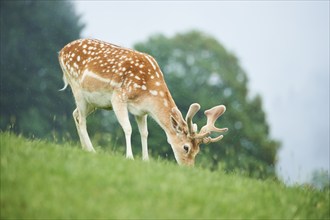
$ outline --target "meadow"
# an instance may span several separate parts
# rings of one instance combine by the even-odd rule
[[[146,162],[137,159],[133,161],[125,159],[123,155],[99,149],[93,154],[82,151],[78,144],[67,143],[58,144],[41,140],[31,140],[8,133],[1,133],[1,219],[67,219],[71,218],[80,219],[212,219],[329,219],[329,191],[319,191],[312,188],[298,186],[289,187],[277,181],[252,179],[234,174],[226,174],[220,171],[214,172],[197,167],[193,168],[180,167],[173,163],[157,159]]]

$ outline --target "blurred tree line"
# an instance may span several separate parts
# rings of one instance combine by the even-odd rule
[[[169,88],[180,110],[185,115],[191,103],[196,102],[201,103],[202,109],[193,120],[200,127],[207,123],[203,111],[216,105],[223,104],[227,106],[227,111],[218,121],[218,127],[228,127],[229,131],[221,142],[203,146],[196,163],[212,170],[221,169],[230,172],[237,172],[259,178],[275,177],[276,154],[280,144],[270,137],[268,124],[262,106],[261,96],[249,97],[247,85],[248,81],[246,73],[242,69],[235,55],[229,52],[214,38],[198,31],[192,31],[169,38],[163,35],[154,35],[145,42],[137,43],[135,49],[148,53],[155,57],[163,71]],[[71,2],[65,1],[1,1],[1,108],[0,127],[2,131],[9,130],[29,136],[62,140],[78,140],[72,116],[74,108],[74,101],[69,89],[63,92],[57,92],[63,85],[61,72],[57,58],[57,52],[67,43],[80,37],[83,26]],[[99,111],[88,118],[88,128],[93,143],[116,150],[124,151],[124,135],[112,112]],[[153,120],[149,120],[149,150],[153,157],[166,157],[174,159],[172,151],[166,140],[165,134]],[[134,153],[140,153],[140,137],[135,124],[132,119],[133,130],[132,140]]]
[[[79,38],[83,26],[79,21],[79,17],[75,12],[71,3],[66,1],[1,1],[1,94],[0,98],[1,108],[1,112],[0,125],[2,130],[9,128],[15,132],[30,136],[33,135],[39,137],[53,137],[55,132],[62,136],[68,129],[73,130],[71,113],[74,103],[69,93],[62,94],[57,91],[63,85],[60,67],[58,63],[57,52],[67,43],[75,39]]]

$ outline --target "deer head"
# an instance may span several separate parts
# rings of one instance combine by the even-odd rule
[[[171,145],[175,155],[176,160],[179,164],[191,166],[194,165],[195,158],[198,153],[200,149],[200,144],[207,144],[219,141],[223,138],[223,134],[213,138],[210,136],[212,132],[220,133],[225,132],[229,129],[227,128],[216,128],[215,125],[216,120],[226,111],[225,105],[220,105],[212,108],[204,112],[207,118],[207,122],[205,126],[203,126],[199,132],[196,124],[194,124],[192,120],[195,115],[200,109],[200,105],[194,102],[190,107],[186,116],[185,120],[184,120],[180,111],[175,106],[172,110],[170,120],[172,128],[175,133],[171,136],[172,138],[168,140]]]

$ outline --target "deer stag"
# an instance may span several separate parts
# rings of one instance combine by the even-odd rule
[[[126,157],[133,159],[131,144],[131,136],[132,130],[129,118],[129,112],[135,116],[141,137],[143,160],[148,160],[147,138],[148,134],[147,125],[147,115],[149,115],[160,125],[167,135],[167,140],[173,150],[177,163],[185,165],[193,165],[201,143],[215,142],[223,139],[223,134],[215,138],[210,137],[211,132],[226,132],[227,128],[217,129],[214,124],[218,117],[226,111],[225,106],[220,105],[206,111],[207,124],[197,133],[197,125],[192,122],[194,116],[200,108],[199,103],[192,104],[184,120],[172,97],[164,80],[163,75],[156,61],[150,55],[97,40],[91,39],[80,39],[67,44],[59,53],[59,62],[63,72],[63,79],[65,84],[63,90],[70,84],[77,108],[72,113],[83,149],[94,152],[86,127],[86,117],[97,108],[113,110],[125,134],[126,144]]]

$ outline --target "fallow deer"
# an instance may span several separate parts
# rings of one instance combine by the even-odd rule
[[[200,108],[199,104],[195,103],[191,105],[184,120],[169,91],[160,68],[154,58],[150,55],[94,39],[80,39],[67,44],[59,53],[59,62],[63,72],[63,79],[65,84],[63,90],[70,85],[77,107],[72,113],[83,149],[94,152],[95,151],[88,135],[86,124],[86,117],[97,108],[113,110],[124,132],[126,141],[126,157],[133,159],[131,140],[132,129],[129,119],[129,112],[135,116],[141,137],[142,149],[142,160],[148,160],[147,138],[148,134],[147,125],[147,115],[151,116],[161,127],[165,131],[168,142],[171,146],[178,164],[187,165],[194,165],[195,157],[199,151],[199,144],[220,141],[223,135],[214,138],[210,137],[211,132],[226,132],[227,128],[217,129],[214,124],[218,117],[224,113],[226,109],[224,105],[219,105],[204,112],[207,117],[207,123],[198,133],[197,125],[192,122],[194,116]]]

